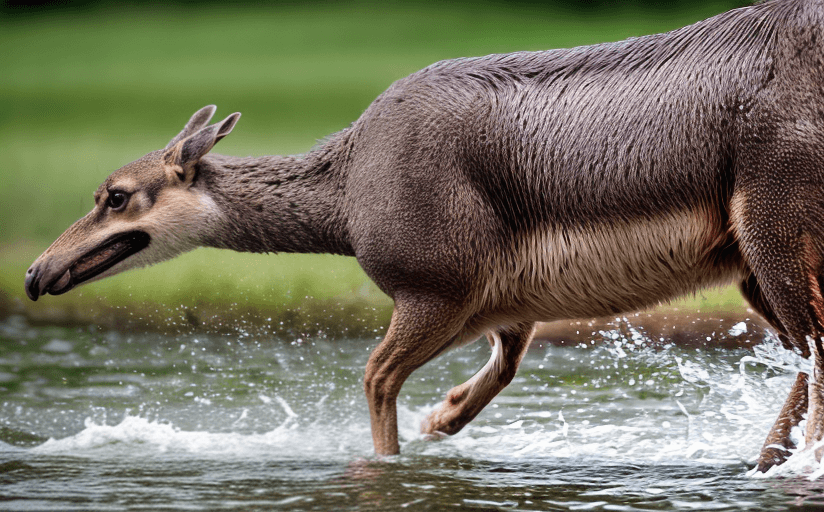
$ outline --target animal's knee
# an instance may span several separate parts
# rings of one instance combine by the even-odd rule
[[[376,368],[371,365],[367,365],[364,377],[364,391],[368,397],[375,396],[376,390],[380,388],[381,383],[381,379]]]
[[[368,364],[364,378],[364,392],[371,403],[382,403],[395,398],[396,393],[393,393],[394,383],[397,380],[393,374],[385,369]]]
[[[447,393],[446,403],[451,406],[456,406],[462,403],[466,397],[467,393],[467,389],[463,386],[458,387],[454,388]]]
[[[517,366],[510,364],[508,364],[503,366],[498,375],[498,382],[501,387],[504,387],[510,384],[514,377],[517,371]]]

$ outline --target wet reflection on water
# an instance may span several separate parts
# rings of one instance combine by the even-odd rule
[[[403,456],[380,460],[373,458],[367,408],[362,393],[362,370],[376,340],[327,340],[322,337],[282,339],[250,334],[161,336],[30,325],[21,317],[12,317],[0,322],[0,493],[5,509],[45,509],[68,510],[147,508],[342,510],[463,508],[481,510],[764,510],[814,504],[822,494],[822,483],[805,479],[800,468],[763,480],[746,475],[797,371],[805,362],[782,349],[756,324],[719,326],[704,346],[677,347],[625,319],[560,343],[535,342],[514,382],[462,433],[435,443],[422,440],[417,425],[451,387],[469,378],[489,357],[484,342],[446,354],[415,373],[402,390],[399,413]],[[724,337],[723,348],[713,348],[713,339]]]

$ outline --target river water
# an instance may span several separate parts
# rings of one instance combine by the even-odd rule
[[[0,509],[7,510],[799,510],[824,506],[824,481],[810,451],[800,451],[771,475],[752,474],[757,453],[803,360],[780,348],[769,334],[742,321],[731,329],[709,333],[707,344],[696,348],[674,346],[622,321],[620,327],[600,329],[575,344],[534,343],[513,383],[460,434],[437,442],[422,439],[416,428],[449,388],[469,378],[489,358],[489,346],[483,342],[449,352],[415,373],[402,390],[399,407],[402,455],[378,460],[372,453],[368,411],[362,391],[363,368],[378,339],[328,340],[323,335],[275,337],[238,327],[233,334],[192,334],[168,336],[32,325],[17,315],[0,321]],[[730,338],[748,339],[749,348],[729,348]],[[712,348],[714,338],[724,338],[726,348]]]

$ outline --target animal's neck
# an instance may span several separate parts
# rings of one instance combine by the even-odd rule
[[[204,245],[246,252],[277,252],[354,254],[346,228],[346,222],[342,213],[342,196],[340,192],[343,174],[334,152],[324,147],[303,156],[231,157],[220,155],[211,155],[201,161],[198,179],[221,211],[219,224]]]

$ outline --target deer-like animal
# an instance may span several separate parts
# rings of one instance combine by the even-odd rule
[[[65,293],[79,284],[166,259],[201,245],[253,252],[320,252],[354,256],[371,279],[395,301],[388,333],[369,358],[364,379],[376,454],[399,453],[395,399],[411,372],[450,348],[487,336],[492,348],[491,360],[471,380],[450,390],[444,402],[423,422],[422,432],[433,435],[458,433],[510,382],[529,345],[536,321],[617,314],[645,308],[710,285],[738,282],[745,297],[778,332],[785,346],[813,359],[812,378],[801,372],[760,454],[759,470],[784,462],[793,445],[788,432],[807,413],[806,441],[809,447],[824,437],[824,300],[821,293],[824,246],[824,0],[768,0],[667,33],[580,48],[496,55],[439,62],[394,83],[352,124],[303,156],[229,157],[209,153],[213,145],[231,132],[240,114],[208,126],[215,107],[201,108],[167,146],[113,172],[95,192],[95,208],[61,235],[28,269],[25,288],[30,298]]]

